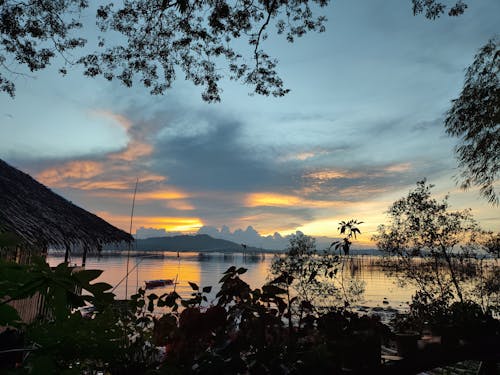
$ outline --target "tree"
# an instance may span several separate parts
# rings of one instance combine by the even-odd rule
[[[308,305],[318,302],[319,299],[323,299],[323,305],[329,304],[325,299],[330,301],[330,305],[333,301],[339,302],[342,298],[341,291],[336,282],[337,272],[341,269],[340,257],[329,252],[319,252],[316,247],[315,239],[301,233],[300,234],[291,236],[285,255],[281,256],[275,256],[271,264],[270,273],[275,276],[282,279],[284,285],[287,289],[290,286],[294,295],[298,297],[294,299],[301,309],[303,305],[303,301]]]
[[[500,65],[500,42],[499,38],[494,38],[481,48],[476,56],[472,65],[467,69],[464,86],[458,98],[454,100],[445,120],[446,133],[459,139],[459,143],[455,150],[461,172],[459,178],[463,190],[475,185],[480,188],[480,194],[490,202],[499,205],[499,194],[495,187],[500,171]]]
[[[117,80],[128,87],[138,80],[154,94],[161,94],[170,88],[180,71],[193,83],[204,88],[202,99],[209,102],[220,101],[221,90],[219,83],[225,69],[229,78],[250,85],[256,94],[282,96],[289,92],[277,71],[277,60],[262,49],[262,41],[267,38],[269,29],[274,25],[278,35],[285,35],[289,43],[311,31],[324,32],[326,17],[322,15],[314,16],[314,7],[323,7],[329,4],[329,0],[245,0],[232,2],[220,0],[128,0],[116,5],[107,0],[95,10],[98,35],[97,46],[89,46],[86,39],[74,34],[84,26],[80,20],[83,12],[88,19],[89,0],[41,0],[22,2],[15,0],[0,0],[0,68],[0,89],[13,97],[15,93],[15,85],[11,75],[22,74],[22,69],[27,67],[31,73],[44,69],[59,55],[64,62],[59,71],[66,75],[68,65],[83,65],[85,75],[90,77],[101,76],[108,80]],[[445,3],[432,0],[412,0],[413,11],[415,15],[422,13],[432,20],[438,17],[448,8]],[[450,5],[448,15],[455,16],[462,14],[468,6],[460,0]],[[73,56],[76,50],[86,45],[95,52]],[[246,37],[248,47],[239,47],[235,41]]]
[[[315,305],[328,309],[341,307],[346,308],[359,301],[364,291],[364,284],[354,278],[346,279],[344,273],[345,263],[350,262],[349,253],[352,238],[361,233],[357,226],[363,223],[356,220],[339,222],[339,232],[346,236],[342,240],[333,242],[328,249],[319,252],[316,247],[315,239],[301,233],[290,238],[290,243],[284,255],[275,257],[270,268],[270,273],[277,277],[273,282],[279,284],[287,290],[287,295],[293,305],[297,305],[298,315],[301,316],[304,307]],[[332,249],[344,253],[346,257],[334,253]]]
[[[472,295],[465,295],[465,291],[470,289],[471,282],[479,282],[479,263],[475,261],[476,257],[486,254],[487,248],[483,243],[486,233],[482,231],[472,216],[470,210],[456,211],[450,211],[446,196],[441,202],[431,196],[432,185],[427,184],[425,180],[418,182],[416,188],[405,197],[398,200],[388,209],[389,225],[379,225],[378,232],[373,238],[377,243],[378,248],[387,254],[396,257],[398,269],[402,277],[401,281],[413,283],[417,288],[419,296],[424,296],[426,300],[448,303],[456,299],[462,302],[476,297]],[[498,268],[497,264],[493,262],[493,267]]]
[[[499,174],[500,124],[500,83],[499,79],[500,67],[500,46],[498,37],[494,37],[483,46],[476,55],[473,63],[466,71],[464,86],[458,98],[453,100],[451,108],[448,110],[445,121],[446,134],[459,138],[459,143],[455,150],[461,174],[456,178],[462,189],[467,189],[473,186],[480,187],[480,194],[491,203],[498,205],[499,201],[499,194],[495,189]],[[444,14],[447,7],[444,2],[433,0],[412,0],[414,14],[424,14],[426,18],[434,20]],[[467,4],[459,0],[448,11],[448,16],[460,16],[467,8]]]
[[[434,20],[444,14],[448,6],[445,2],[438,1],[434,0],[412,0],[412,6],[414,15],[424,14],[426,18]],[[448,16],[458,16],[464,13],[467,8],[467,4],[461,0],[456,1],[452,1],[453,6],[449,7]]]
[[[310,31],[324,31],[326,18],[322,16],[314,17],[312,7],[316,5],[322,7],[327,5],[329,0],[247,0],[232,2],[221,0],[190,1],[186,0],[130,0],[117,5],[107,1],[97,9],[96,18],[99,33],[96,51],[73,59],[68,52],[85,45],[87,41],[80,37],[74,37],[73,33],[84,26],[78,19],[89,6],[88,0],[41,0],[25,2],[14,0],[4,0],[0,2],[1,37],[0,64],[4,71],[16,73],[16,65],[26,66],[32,72],[46,68],[56,55],[61,55],[67,65],[83,65],[86,77],[102,76],[108,80],[117,80],[129,87],[138,79],[153,94],[163,94],[174,82],[179,69],[195,84],[205,87],[201,98],[208,102],[220,101],[219,80],[223,77],[220,69],[222,61],[226,60],[229,78],[242,81],[254,88],[256,94],[282,96],[288,92],[276,70],[277,60],[268,55],[261,47],[261,42],[267,38],[268,29],[274,22],[278,34],[284,34],[290,43]],[[0,75],[0,89],[14,97],[15,83],[4,75]],[[233,41],[247,37],[250,50],[243,48],[244,52],[237,51]],[[67,69],[64,65],[59,71],[66,75]],[[249,56],[253,64],[247,62]]]

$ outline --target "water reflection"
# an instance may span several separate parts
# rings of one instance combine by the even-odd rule
[[[193,282],[202,287],[212,285],[213,289],[209,295],[209,300],[214,298],[218,290],[218,284],[223,272],[233,265],[237,267],[244,267],[249,270],[242,277],[253,288],[258,288],[268,281],[269,270],[274,254],[212,253],[183,252],[178,254],[174,252],[132,252],[129,266],[130,272],[128,282],[128,297],[140,287],[144,288],[146,280],[163,279],[177,279],[176,291],[185,298],[192,292],[188,282]],[[390,308],[405,309],[409,300],[414,292],[414,288],[403,288],[397,285],[397,275],[388,275],[384,272],[379,263],[380,258],[372,256],[354,256],[345,260],[344,269],[345,277],[363,281],[365,286],[365,292],[359,307],[362,310],[376,307],[385,309]],[[125,282],[119,283],[126,273],[127,256],[119,254],[105,253],[98,257],[88,257],[86,269],[100,269],[105,270],[98,280],[106,282],[116,287],[114,292],[118,298],[125,298]],[[64,260],[63,254],[52,254],[48,256],[49,264],[56,265]],[[172,291],[173,285],[156,289],[154,293],[159,294]]]

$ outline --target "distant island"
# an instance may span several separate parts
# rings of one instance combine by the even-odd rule
[[[185,252],[189,251],[204,252],[215,252],[232,253],[237,252],[260,253],[280,253],[285,251],[285,249],[281,250],[266,249],[249,246],[244,247],[243,244],[239,244],[231,241],[215,238],[206,234],[198,234],[194,235],[182,235],[154,237],[142,239],[136,239],[132,246],[132,250],[143,251],[164,251]],[[375,249],[353,249],[351,252],[352,255],[380,255],[379,251]],[[124,243],[120,244],[112,244],[104,246],[103,251],[114,251],[119,250],[123,251],[128,249],[128,245]]]
[[[244,246],[231,241],[221,239],[217,239],[205,234],[198,234],[196,235],[182,235],[172,236],[154,237],[143,239],[136,239],[134,244],[132,245],[132,249],[140,251],[175,251],[184,252],[188,251],[209,252],[270,252],[276,252],[276,251],[248,246]],[[117,245],[115,244],[106,245],[102,250],[125,250],[129,248],[127,244],[122,243]]]

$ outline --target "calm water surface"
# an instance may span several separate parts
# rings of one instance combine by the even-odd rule
[[[179,254],[172,252],[133,253],[129,262],[129,269],[128,288],[126,292],[126,282],[121,280],[126,276],[127,262],[127,257],[123,255],[107,255],[99,257],[87,257],[86,269],[99,269],[104,271],[97,281],[107,282],[116,288],[113,292],[121,299],[135,293],[137,288],[145,286],[144,282],[148,280],[161,279],[177,279],[178,283],[176,289],[181,296],[189,296],[191,289],[188,282],[194,282],[201,287],[208,286],[214,287],[209,297],[214,298],[218,289],[218,284],[223,272],[233,265],[237,267],[244,267],[249,270],[241,277],[253,288],[261,287],[268,279],[270,265],[274,254],[265,254],[253,257],[236,254],[228,255],[213,253],[200,257],[197,252]],[[379,267],[374,265],[376,257],[366,256],[355,257],[355,267],[351,267],[351,276],[365,282],[365,292],[360,306],[371,307],[382,307],[386,309],[390,307],[400,310],[405,309],[414,291],[410,288],[402,288],[397,285],[395,277],[389,277]],[[48,261],[51,266],[61,263],[64,259],[63,254],[49,254]],[[173,286],[162,288],[157,288],[153,291],[157,294],[171,291]],[[73,261],[80,264],[81,258],[74,256]]]

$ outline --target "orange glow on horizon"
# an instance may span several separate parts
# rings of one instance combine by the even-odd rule
[[[159,216],[155,217],[151,216],[133,216],[133,228],[132,232],[135,233],[135,230],[140,227],[145,227],[157,229],[165,229],[166,231],[177,232],[195,232],[204,225],[203,221],[201,219],[194,217],[175,217]],[[104,211],[100,211],[95,214],[114,225],[128,232],[130,224],[130,216],[126,215],[117,215]]]
[[[291,206],[298,205],[301,201],[299,197],[295,196],[276,193],[269,193],[264,192],[260,193],[252,193],[248,195],[245,199],[245,204],[247,207],[270,206]]]
[[[257,193],[252,193],[247,195],[245,199],[245,207],[259,207],[263,206],[280,207],[292,207],[290,206],[300,207],[330,208],[342,206],[344,202],[305,199],[299,196],[267,192],[261,192]]]

